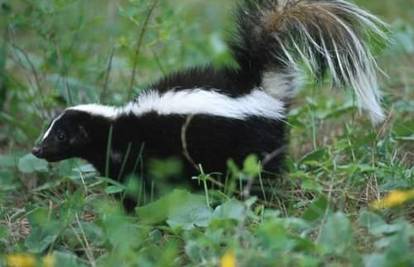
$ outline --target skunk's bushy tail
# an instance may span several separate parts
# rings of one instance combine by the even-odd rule
[[[303,78],[300,71],[304,66],[316,79],[320,79],[328,73],[335,85],[354,88],[360,107],[367,110],[373,122],[378,122],[384,120],[384,114],[379,103],[380,99],[376,76],[377,66],[369,47],[368,42],[383,42],[387,38],[385,32],[386,26],[381,20],[351,3],[340,0],[242,0],[237,12],[237,28],[236,37],[230,43],[231,50],[244,73],[260,74],[262,78],[262,87],[269,93],[278,98],[284,99],[293,97]]]

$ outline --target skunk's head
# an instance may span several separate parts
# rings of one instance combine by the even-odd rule
[[[88,130],[92,115],[87,112],[72,109],[68,109],[52,120],[52,121],[43,135],[40,142],[33,148],[32,152],[36,157],[44,159],[50,162],[54,162],[74,157],[79,157],[81,154],[87,147],[90,142],[90,132]]]

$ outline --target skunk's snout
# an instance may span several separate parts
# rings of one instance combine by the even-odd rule
[[[32,150],[32,154],[36,157],[40,159],[43,159],[49,162],[55,162],[68,158],[68,154],[64,151],[63,152],[61,147],[60,147],[56,144],[52,142],[41,142],[33,147]]]
[[[32,154],[37,157],[40,158],[42,158],[43,154],[43,151],[42,147],[38,146],[35,146],[32,150]]]

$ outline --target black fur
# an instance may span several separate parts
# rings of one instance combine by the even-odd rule
[[[250,93],[252,89],[259,87],[261,83],[261,79],[262,71],[249,71],[239,68],[238,69],[226,67],[219,68],[215,68],[212,66],[209,65],[205,66],[201,66],[189,68],[185,70],[173,73],[163,78],[159,81],[148,87],[153,88],[161,92],[164,92],[172,90],[177,90],[197,88],[202,88],[206,90],[213,90],[232,97],[238,97]]]
[[[82,158],[93,164],[101,174],[106,174],[113,178],[121,178],[128,174],[141,171],[137,165],[137,161],[141,157],[145,159],[166,159],[174,157],[183,160],[187,177],[198,173],[195,165],[201,164],[206,172],[217,172],[226,173],[227,159],[233,159],[237,164],[241,164],[248,155],[253,154],[263,157],[271,153],[285,143],[284,136],[284,122],[256,117],[252,117],[245,120],[232,119],[206,115],[193,115],[187,128],[182,127],[189,117],[178,115],[161,116],[154,112],[145,114],[139,117],[130,114],[123,115],[115,120],[78,111],[66,111],[63,117],[57,121],[48,138],[42,142],[42,154],[37,152],[38,156],[43,157],[50,161],[56,161],[72,157]],[[275,171],[279,168],[282,152],[265,166],[268,171]],[[121,157],[111,158],[107,169],[108,146],[111,137],[109,155],[121,155]],[[67,138],[61,141],[56,137],[61,131]],[[185,157],[183,140],[190,158]]]

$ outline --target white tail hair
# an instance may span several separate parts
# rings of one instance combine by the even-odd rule
[[[241,7],[244,17],[239,16],[239,28],[245,30],[240,34],[250,34],[251,41],[242,40],[243,44],[249,42],[250,48],[253,40],[269,51],[259,59],[263,61],[264,68],[263,85],[264,89],[274,96],[290,98],[300,84],[298,77],[302,75],[299,70],[303,64],[316,78],[329,73],[334,84],[344,87],[351,87],[356,94],[359,106],[368,111],[371,119],[374,123],[382,121],[385,117],[380,104],[381,96],[378,88],[377,75],[378,67],[370,48],[374,44],[384,44],[387,39],[387,25],[375,16],[349,2],[341,0],[278,0],[245,0],[245,5]],[[251,27],[250,33],[241,27]]]

